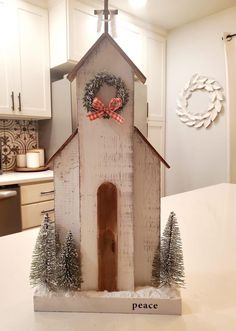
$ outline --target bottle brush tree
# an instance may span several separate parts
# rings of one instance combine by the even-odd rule
[[[179,287],[184,287],[184,268],[182,246],[180,233],[175,213],[171,212],[170,214],[162,236],[161,243],[160,266],[160,286]]]
[[[155,252],[152,265],[152,285],[155,287],[159,287],[160,283],[160,245],[158,245]]]
[[[76,249],[76,248],[71,231],[67,235],[65,242],[62,247],[58,260],[58,288],[65,290],[76,290],[80,289],[82,281],[81,270],[80,257]]]
[[[46,214],[41,225],[39,233],[36,242],[33,254],[30,276],[30,282],[32,286],[45,285],[48,290],[56,290],[56,269],[57,265],[56,256],[55,226],[55,223],[50,220],[48,214]]]

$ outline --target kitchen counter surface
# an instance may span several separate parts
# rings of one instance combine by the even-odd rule
[[[154,315],[148,315],[77,313],[50,313],[44,312],[33,313],[33,290],[29,285],[29,277],[31,258],[38,230],[34,229],[0,238],[0,291],[1,295],[0,310],[1,330],[14,331],[22,330],[27,331],[85,331],[89,330],[104,331],[154,331],[158,330],[167,331],[236,331],[236,306],[235,302],[236,294],[236,242],[235,238],[236,228],[236,184],[221,184],[197,190],[163,198],[161,203],[162,227],[164,227],[170,212],[175,210],[179,223],[184,251],[186,279],[186,288],[182,289],[183,311],[182,316]]]
[[[7,172],[0,175],[0,186],[16,184],[29,183],[37,182],[41,182],[47,180],[52,180],[53,178],[53,171],[51,170],[46,170],[48,171],[32,172]]]

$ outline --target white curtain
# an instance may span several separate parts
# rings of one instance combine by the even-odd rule
[[[236,36],[231,38],[227,38],[228,35],[236,33],[236,31],[230,33],[224,33],[224,40],[226,63],[226,69],[227,91],[227,100],[228,112],[227,116],[228,120],[228,163],[228,178],[231,183],[236,183]]]

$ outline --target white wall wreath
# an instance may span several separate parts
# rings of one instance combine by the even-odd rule
[[[182,122],[191,127],[199,128],[204,126],[205,128],[209,127],[223,108],[223,104],[224,98],[221,86],[213,79],[202,76],[195,74],[186,84],[183,90],[179,93],[179,97],[177,101],[177,108],[176,112]],[[192,95],[193,92],[198,90],[206,90],[209,94],[209,104],[205,113],[191,113],[188,109],[188,101]]]

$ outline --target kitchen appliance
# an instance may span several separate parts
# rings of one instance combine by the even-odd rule
[[[8,186],[0,186],[0,236],[2,236],[18,232],[22,231],[21,230],[21,217],[20,198],[20,194],[19,189],[20,188],[15,185],[12,185]]]
[[[77,117],[75,80],[72,84],[66,77],[65,78],[52,82],[52,119],[47,120],[39,121],[39,138],[40,146],[45,149],[45,157],[46,161],[56,152],[72,133],[77,127]]]

